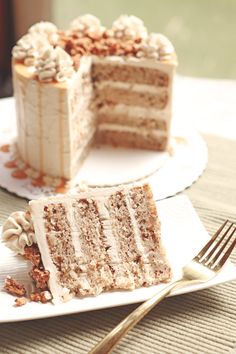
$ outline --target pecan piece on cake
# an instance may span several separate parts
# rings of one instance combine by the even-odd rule
[[[26,294],[26,290],[24,286],[10,276],[7,276],[5,280],[5,283],[4,288],[9,294],[19,296],[24,296]]]

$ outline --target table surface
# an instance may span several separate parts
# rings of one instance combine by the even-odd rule
[[[184,193],[188,195],[191,200],[208,232],[212,235],[220,224],[227,218],[235,221],[236,207],[236,110],[235,103],[236,81],[197,79],[185,77],[177,77],[175,87],[174,117],[175,124],[187,122],[201,131],[208,145],[209,151],[209,160],[207,168],[200,179]],[[113,353],[147,353],[169,354],[236,353],[236,281],[205,290],[172,298],[166,299],[141,321],[125,338]],[[0,353],[86,353],[123,318],[138,305],[130,305],[121,307],[49,319],[18,323],[0,324]],[[28,202],[0,189],[0,223],[12,212],[24,209]],[[236,264],[236,250],[231,258]]]

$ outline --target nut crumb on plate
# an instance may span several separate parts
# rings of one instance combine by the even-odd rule
[[[21,298],[16,298],[15,301],[15,306],[18,307],[25,305],[29,300],[27,299],[29,298],[23,297],[19,297]]]
[[[26,290],[25,287],[10,276],[7,276],[5,280],[5,283],[4,288],[9,294],[19,296],[24,296],[26,294]]]
[[[52,298],[52,296],[50,292],[48,291],[43,291],[39,293],[35,292],[34,292],[30,294],[30,299],[31,301],[45,303],[51,300]]]

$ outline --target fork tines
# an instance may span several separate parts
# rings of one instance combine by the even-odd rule
[[[236,244],[236,237],[233,238],[236,230],[236,226],[234,222],[230,222],[227,219],[220,227],[209,241],[198,254],[195,258],[201,263],[212,269],[215,271],[219,271],[229,257],[233,250]],[[232,239],[233,239],[232,244],[228,245]]]

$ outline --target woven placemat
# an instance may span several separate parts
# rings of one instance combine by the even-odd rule
[[[148,354],[152,353],[165,354],[217,354],[236,353],[236,282],[231,282],[202,291],[166,299],[141,321],[124,339],[114,352],[118,354]],[[86,353],[122,319],[138,305],[130,305],[121,307],[49,319],[0,325],[0,353],[44,353],[53,354]],[[236,220],[236,141],[227,140],[212,136],[205,136],[209,149],[209,161],[208,166],[202,177],[190,188],[185,192],[190,198],[208,232],[212,234],[226,218]],[[27,207],[27,202],[0,189],[0,223],[13,211]],[[231,258],[236,264],[236,251]]]

